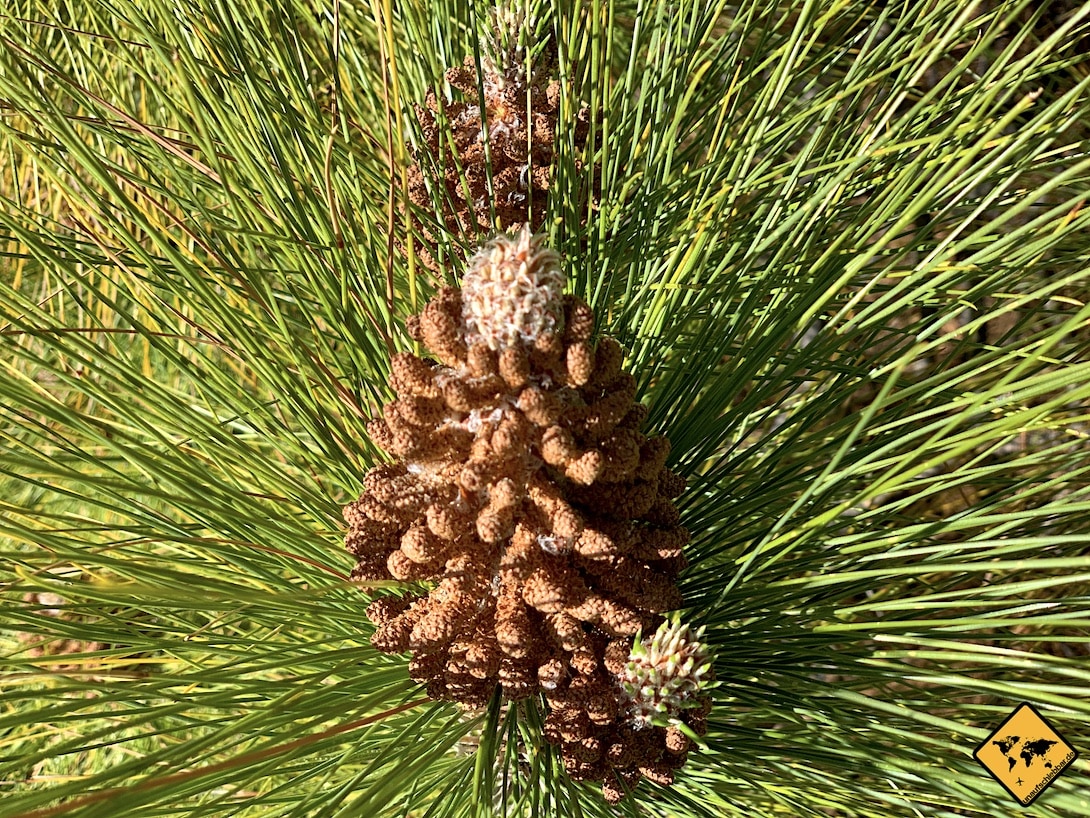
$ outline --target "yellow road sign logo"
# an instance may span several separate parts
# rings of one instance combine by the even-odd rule
[[[1074,762],[1078,755],[1077,751],[1060,736],[1032,705],[1023,702],[975,751],[973,757],[1023,806],[1028,806],[1060,773]]]

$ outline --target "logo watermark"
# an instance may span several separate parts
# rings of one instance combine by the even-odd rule
[[[974,757],[1023,807],[1031,804],[1057,776],[1075,761],[1079,754],[1044,718],[1030,703],[1023,703],[974,750]]]

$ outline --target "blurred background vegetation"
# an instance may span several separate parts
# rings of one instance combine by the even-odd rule
[[[408,679],[404,660],[370,648],[369,591],[349,584],[340,512],[380,457],[363,426],[389,397],[389,353],[412,347],[402,324],[442,282],[458,282],[462,255],[481,238],[450,229],[441,192],[430,212],[409,203],[407,173],[424,141],[413,105],[452,93],[443,75],[495,35],[487,5],[451,1],[7,0],[0,24],[0,815],[556,815],[992,815],[1014,804],[971,758],[972,749],[1021,701],[1032,701],[1083,755],[1029,810],[1039,816],[1090,815],[1085,755],[1090,753],[1090,305],[1089,4],[1064,2],[718,2],[611,0],[530,2],[535,35],[555,45],[562,100],[544,229],[563,255],[571,290],[596,307],[600,330],[622,340],[654,428],[672,439],[671,465],[690,480],[680,506],[693,537],[684,598],[721,655],[708,743],[670,789],[647,784],[616,809],[560,772],[531,708],[472,715],[427,699]],[[581,110],[591,137],[574,138]]]

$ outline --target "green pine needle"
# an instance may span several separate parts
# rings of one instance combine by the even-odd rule
[[[596,308],[600,330],[622,340],[654,428],[672,440],[671,465],[690,481],[680,506],[693,538],[683,584],[689,616],[719,657],[709,731],[672,788],[644,784],[615,809],[592,786],[570,782],[542,736],[540,703],[494,706],[477,717],[429,700],[408,678],[405,660],[372,650],[365,609],[374,588],[352,586],[339,511],[382,455],[363,428],[389,397],[389,354],[412,347],[403,323],[442,282],[457,282],[467,238],[444,229],[445,191],[435,185],[432,213],[408,202],[406,171],[423,139],[412,105],[450,92],[442,73],[492,42],[487,4],[149,0],[9,1],[0,15],[0,589],[0,816],[602,815],[951,816],[1009,811],[1013,804],[970,753],[1020,701],[1032,701],[1075,747],[1090,753],[1090,207],[1090,3],[644,1],[526,2],[538,37],[555,37],[562,99],[546,226],[576,292]],[[1034,804],[1036,816],[1090,815],[1077,763]],[[443,267],[429,272],[411,239],[414,212]],[[573,133],[585,105],[591,130],[581,153]]]

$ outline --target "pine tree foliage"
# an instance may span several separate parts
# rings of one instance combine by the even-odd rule
[[[713,0],[540,0],[529,5],[521,55],[556,49],[556,143],[541,229],[562,258],[570,292],[592,305],[600,331],[621,340],[652,430],[671,439],[670,467],[689,481],[678,503],[692,539],[681,583],[688,620],[719,659],[708,732],[672,787],[643,786],[617,808],[566,776],[543,739],[540,702],[472,714],[430,699],[408,677],[405,658],[372,649],[366,606],[386,586],[352,584],[340,512],[382,456],[364,428],[391,398],[390,356],[414,348],[403,324],[441,285],[457,283],[480,237],[460,234],[437,183],[430,209],[409,198],[412,166],[438,181],[448,170],[429,160],[416,106],[465,94],[443,79],[468,56],[481,71],[498,21],[482,4],[437,0],[267,4],[243,0],[9,0],[0,14],[0,596],[0,815],[576,815],[963,815],[1009,809],[1008,796],[972,761],[971,750],[1019,701],[1032,701],[1075,747],[1090,748],[1090,406],[1089,4],[1062,2],[717,2]],[[1058,778],[1033,807],[1040,816],[1090,815],[1078,766]]]

